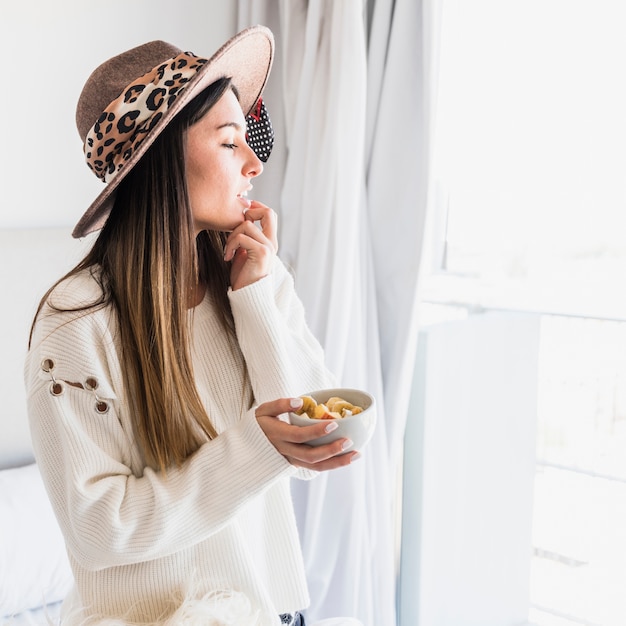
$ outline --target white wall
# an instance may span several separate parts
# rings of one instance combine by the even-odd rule
[[[236,32],[236,2],[215,0],[109,0],[105,2],[85,0],[2,0],[0,11],[0,53],[2,60],[2,97],[0,101],[0,134],[2,145],[0,157],[0,228],[36,226],[72,226],[104,186],[90,171],[84,163],[81,143],[74,122],[75,105],[84,82],[95,67],[111,56],[147,41],[161,39],[202,56],[209,56],[228,38]]]

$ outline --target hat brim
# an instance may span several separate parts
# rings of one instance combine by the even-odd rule
[[[266,84],[273,61],[274,41],[272,32],[264,26],[255,26],[243,30],[225,43],[194,76],[130,158],[89,207],[77,223],[71,235],[75,238],[81,238],[103,227],[113,207],[116,190],[121,182],[173,118],[197,95],[216,80],[225,77],[230,77],[237,90],[242,108],[246,116],[257,102]]]

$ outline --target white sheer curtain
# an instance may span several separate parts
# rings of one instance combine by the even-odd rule
[[[416,338],[414,311],[427,193],[428,117],[428,80],[424,50],[429,41],[423,32],[429,28],[427,0],[380,0],[370,3],[371,27],[368,47],[368,8],[364,0],[239,0],[239,27],[261,22],[273,29],[277,42],[276,64],[265,96],[277,133],[277,145],[264,175],[255,186],[255,196],[272,204],[279,211],[281,256],[292,268],[311,328],[325,347],[328,365],[345,385],[365,388],[377,396],[379,420],[376,434],[356,464],[305,483],[294,481],[294,496],[312,600],[307,616],[311,622],[333,616],[357,616],[365,626],[395,626],[396,553],[394,523],[396,463],[401,450]]]
[[[430,171],[438,60],[440,11],[443,0],[374,0],[368,52],[368,73],[366,149],[367,163],[366,194],[372,239],[384,392],[390,460],[399,458],[409,401],[418,328],[415,319],[418,291],[418,280],[427,210],[430,200]]]

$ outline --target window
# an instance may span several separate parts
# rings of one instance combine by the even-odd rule
[[[623,591],[626,584],[626,455],[626,324],[618,322],[547,316],[543,322],[540,356],[537,454],[531,583],[532,621],[543,626],[579,624],[610,625],[626,622],[626,604]]]
[[[620,0],[445,0],[442,13],[434,161],[434,206],[421,313],[423,323],[433,323],[487,309],[535,311],[541,316],[536,472],[528,623],[538,626],[607,626],[626,622],[626,560],[626,312],[626,81],[626,38],[623,34],[626,5]]]
[[[626,273],[626,187],[623,183],[626,166],[626,84],[621,78],[626,68],[626,43],[621,26],[626,15],[626,5],[620,0],[478,0],[446,0],[443,10],[435,155],[436,200],[439,213],[447,215],[437,266],[447,271],[447,276],[480,279],[480,294],[490,302],[496,289],[498,303],[603,316],[626,318],[626,300],[616,288]]]

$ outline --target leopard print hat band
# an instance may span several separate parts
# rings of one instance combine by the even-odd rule
[[[181,89],[207,60],[188,53],[183,52],[167,62],[159,65],[129,85],[124,90],[102,113],[87,135],[84,146],[86,160],[88,165],[100,179],[108,183],[130,158],[144,138],[163,116]]]
[[[273,133],[267,112],[260,97],[272,65],[274,45],[273,35],[265,26],[253,26],[242,31],[228,41],[210,58],[199,57],[160,40],[144,44],[110,59],[97,68],[88,79],[78,102],[76,119],[88,166],[107,185],[79,220],[72,234],[78,238],[103,227],[113,206],[117,187],[171,120],[199,93],[221,77],[230,77],[237,90],[247,123],[247,141],[261,160],[266,160],[272,147]]]
[[[87,135],[84,146],[86,160],[88,165],[101,180],[108,184],[129,159],[146,136],[156,125],[180,92],[207,60],[188,52],[183,52],[172,59],[156,67],[128,86],[102,113]],[[247,140],[261,161],[267,161],[273,145],[273,131],[268,113],[260,98],[246,119],[248,127]]]

